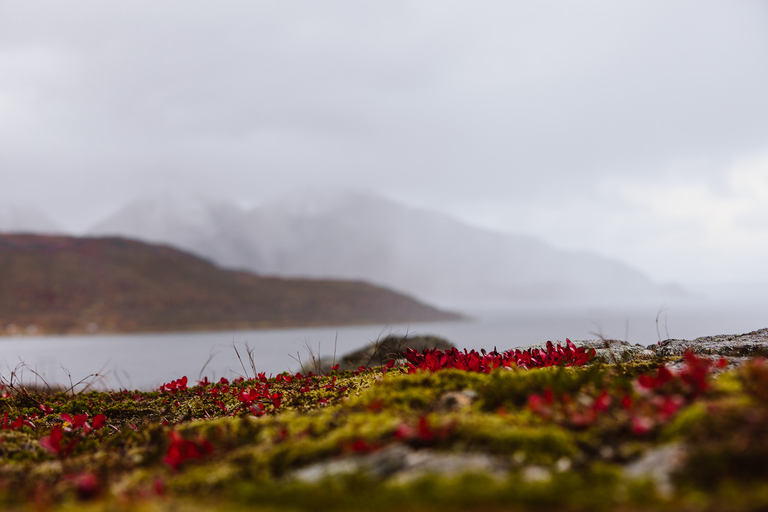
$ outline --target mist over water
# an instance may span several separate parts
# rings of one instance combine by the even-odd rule
[[[284,371],[297,372],[300,366],[298,361],[307,362],[313,355],[340,357],[388,335],[436,335],[444,337],[461,349],[508,349],[541,342],[587,339],[602,337],[649,345],[668,338],[690,339],[714,334],[739,334],[768,327],[765,304],[741,304],[730,302],[668,306],[659,312],[659,306],[625,308],[599,307],[526,308],[473,311],[473,320],[457,322],[333,327],[249,331],[119,335],[12,337],[0,339],[0,373],[7,379],[22,361],[29,367],[25,370],[20,367],[16,370],[25,382],[41,382],[30,370],[35,371],[50,384],[56,382],[68,385],[70,376],[74,383],[95,372],[105,376],[94,380],[99,388],[148,390],[185,375],[192,381],[203,376],[214,379],[254,375],[246,350],[252,349],[256,371],[276,374]],[[242,362],[237,357],[235,346],[239,352]]]

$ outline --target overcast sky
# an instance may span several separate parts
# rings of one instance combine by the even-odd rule
[[[301,186],[362,188],[499,231],[536,234],[559,248],[588,250],[630,262],[658,280],[768,279],[768,3],[761,1],[406,1],[195,1],[133,0],[129,2],[0,0],[0,202],[37,206],[68,230],[82,231],[133,198],[165,190],[199,192],[251,205]]]

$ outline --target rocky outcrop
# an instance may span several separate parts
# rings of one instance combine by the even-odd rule
[[[676,365],[674,359],[680,358],[686,350],[700,356],[713,357],[727,357],[731,366],[738,364],[750,358],[758,356],[768,357],[768,327],[756,331],[739,335],[721,335],[702,337],[692,340],[670,339],[646,346],[613,339],[573,340],[575,346],[595,349],[595,361],[608,364],[642,362],[651,363],[655,362]],[[402,359],[406,347],[418,351],[435,348],[442,350],[454,348],[453,344],[443,338],[432,336],[407,337],[389,336],[361,349],[337,358],[325,357],[307,362],[302,365],[302,371],[323,374],[330,372],[333,365],[338,364],[340,370],[355,370],[361,367],[384,366],[391,359]],[[521,351],[536,349],[546,350],[546,342],[515,348]]]
[[[722,335],[701,337],[690,341],[677,339],[671,339],[663,341],[659,344],[656,350],[658,357],[672,357],[682,355],[684,351],[689,350],[699,355],[722,356],[730,358],[744,359],[759,356],[768,356],[768,327],[750,333],[738,335]]]
[[[608,339],[588,340],[576,340],[572,342],[576,345],[595,349],[597,361],[607,363],[645,362],[668,362],[672,359],[682,356],[686,351],[690,351],[699,356],[720,357],[727,357],[731,363],[736,364],[753,357],[759,356],[768,357],[768,327],[750,333],[709,336],[697,338],[692,340],[670,339],[646,346],[638,344],[633,345],[625,341]],[[532,348],[545,348],[545,343],[518,348],[524,350]]]
[[[399,443],[369,454],[355,455],[319,462],[295,471],[289,478],[309,483],[316,483],[331,477],[347,474],[360,474],[379,479],[391,478],[392,483],[406,484],[426,475],[456,476],[470,472],[481,472],[493,475],[500,479],[506,477],[510,464],[504,458],[482,453],[445,453],[428,449],[416,450],[406,445]]]
[[[312,372],[316,374],[327,374],[335,364],[339,365],[339,370],[356,370],[361,367],[384,366],[390,360],[402,359],[404,351],[409,348],[418,351],[436,348],[442,350],[454,348],[453,344],[442,338],[434,336],[420,336],[404,337],[391,335],[372,343],[368,346],[354,352],[346,354],[335,359],[331,357],[325,357],[302,364],[302,373]]]

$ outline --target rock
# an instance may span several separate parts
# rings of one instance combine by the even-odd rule
[[[408,348],[418,351],[435,348],[442,350],[454,348],[453,344],[442,338],[434,336],[423,336],[403,337],[391,335],[382,340],[378,340],[359,350],[345,355],[336,359],[335,364],[339,364],[339,370],[355,370],[362,366],[368,367],[385,365],[391,359],[402,359],[404,351]],[[325,374],[329,372],[334,364],[333,358],[323,357],[319,361],[304,363],[301,370],[305,373],[311,371],[317,374]]]
[[[671,358],[680,358],[687,349],[700,356],[725,357],[732,363],[737,364],[756,356],[768,357],[768,328],[758,330],[744,334],[721,335],[701,337],[693,340],[669,339],[645,347],[639,344],[633,345],[625,341],[604,339],[596,340],[573,340],[574,345],[595,349],[597,361],[607,363],[617,363],[667,361]],[[542,343],[517,348],[522,351],[533,348],[546,349],[546,343]]]
[[[768,357],[768,327],[750,333],[738,335],[722,335],[701,337],[690,341],[677,339],[670,339],[661,342],[657,349],[658,357],[672,357],[682,355],[685,350],[690,350],[699,355],[721,356],[737,358],[748,358],[757,356]]]
[[[548,469],[542,466],[534,465],[523,468],[521,475],[523,480],[529,483],[536,482],[546,482],[550,480],[552,476],[552,472]]]
[[[608,363],[619,363],[633,361],[649,361],[653,360],[657,357],[655,352],[641,345],[632,345],[626,341],[614,340],[583,340],[581,341],[574,341],[575,346],[583,346],[589,348],[594,348],[596,352],[596,360]]]
[[[376,478],[386,478],[402,470],[406,465],[406,459],[414,450],[404,444],[395,444],[371,454],[358,455],[327,461],[322,461],[300,469],[292,473],[293,479],[309,483],[318,482],[328,477],[345,474],[363,473]]]
[[[650,349],[640,345],[632,345],[625,341],[609,339],[599,339],[597,340],[579,340],[573,341],[574,345],[582,347],[593,348],[596,352],[596,360],[605,363],[619,363],[633,361],[644,361],[656,359],[656,354]],[[546,343],[541,343],[517,348],[517,350],[523,351],[531,349],[539,349],[546,350]],[[564,342],[552,342],[556,345],[559,343],[564,346]]]
[[[504,479],[507,475],[506,467],[499,458],[483,453],[443,453],[432,450],[424,449],[409,453],[406,457],[403,469],[390,480],[392,484],[406,484],[427,475],[455,476],[466,473],[485,473],[500,480]]]
[[[478,395],[476,391],[469,389],[471,390],[457,391],[449,391],[442,394],[438,400],[436,405],[436,409],[442,411],[457,411],[468,407],[478,400]]]
[[[667,497],[671,496],[673,489],[671,475],[676,471],[680,469],[685,461],[686,453],[682,446],[678,444],[671,444],[651,449],[644,453],[640,458],[629,464],[624,469],[625,476],[635,479],[649,479],[654,482],[659,493]]]
[[[346,474],[364,474],[377,480],[386,480],[394,484],[404,484],[429,474],[449,476],[470,472],[485,472],[498,478],[505,478],[506,468],[502,460],[496,457],[481,453],[447,453],[426,449],[416,450],[399,442],[373,453],[348,456],[335,460],[319,462],[293,472],[290,478],[309,483],[315,483],[330,477]]]

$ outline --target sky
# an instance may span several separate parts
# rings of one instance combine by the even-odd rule
[[[0,202],[38,207],[66,229],[78,234],[137,197],[169,190],[204,194],[251,206],[304,186],[370,190],[408,204],[441,211],[471,224],[503,232],[533,234],[562,249],[590,251],[629,262],[659,282],[768,281],[768,49],[768,4],[762,1],[654,0],[628,1],[391,0],[265,1],[133,0],[129,2],[34,0],[0,0]]]

